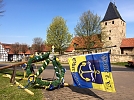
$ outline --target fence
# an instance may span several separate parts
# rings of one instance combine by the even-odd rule
[[[15,81],[16,71],[16,67],[18,67],[23,64],[27,62],[21,62],[16,64],[6,66],[0,67],[0,71],[1,70],[9,68],[13,68],[13,72],[10,80],[10,83],[14,83]]]
[[[120,62],[126,62],[130,60],[134,60],[134,55],[112,55],[111,53],[110,58],[111,63]],[[78,56],[74,54],[71,55],[62,55],[58,56],[59,60],[63,63],[68,63],[68,58],[74,56]]]

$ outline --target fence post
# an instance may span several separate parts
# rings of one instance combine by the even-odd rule
[[[15,82],[16,70],[16,66],[13,67],[13,71],[10,81],[10,83],[14,83]]]

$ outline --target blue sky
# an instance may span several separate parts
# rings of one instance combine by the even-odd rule
[[[63,17],[66,22],[68,28],[70,33],[74,35],[74,29],[79,19],[83,12],[85,12],[89,10],[95,13],[96,13],[103,18],[105,14],[110,1],[114,2],[115,1],[115,3],[119,12],[122,17],[126,22],[127,26],[126,37],[129,38],[134,38],[134,33],[133,29],[134,25],[134,0],[8,0],[4,0],[4,6],[3,10],[5,10],[4,15],[3,17],[0,17],[0,42],[5,43],[13,43],[17,42],[22,43],[26,43],[30,45],[33,43],[33,38],[37,37],[41,37],[44,40],[46,40],[46,31],[49,26],[51,23],[53,18],[57,16],[59,16]]]

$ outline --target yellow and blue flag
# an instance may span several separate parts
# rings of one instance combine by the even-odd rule
[[[111,70],[111,66],[110,61],[109,52],[103,52],[101,53],[94,53],[85,55],[75,56],[68,59],[73,80],[73,85],[76,86],[83,88],[91,88],[105,91],[110,92],[115,92],[114,82],[113,79]]]

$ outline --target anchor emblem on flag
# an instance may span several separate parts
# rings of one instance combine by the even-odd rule
[[[78,72],[81,78],[87,82],[95,82],[96,76],[96,75],[101,73],[100,72],[99,70],[96,70],[95,66],[89,61],[84,61],[80,63],[78,68]]]

